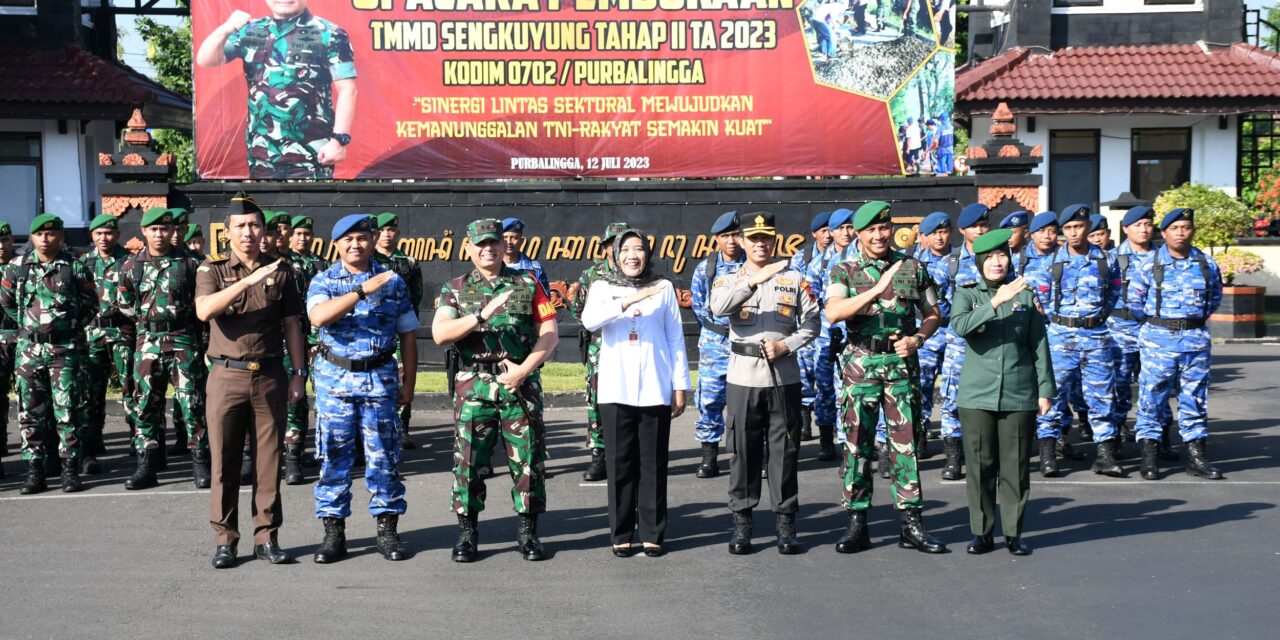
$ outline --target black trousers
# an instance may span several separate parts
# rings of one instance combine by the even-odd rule
[[[1030,488],[1030,471],[1029,454],[1035,438],[1035,411],[993,411],[959,408],[959,418],[962,426],[966,463],[966,484],[972,535],[992,535],[998,502],[1003,535],[1007,537],[1022,537],[1023,519]]]
[[[768,481],[774,513],[793,514],[798,510],[798,490],[797,467],[799,434],[801,423],[801,384],[796,383],[777,387],[747,387],[727,384],[726,405],[732,452],[730,475],[729,509],[736,512],[753,510],[760,501],[763,452],[766,439],[769,452]]]
[[[608,512],[611,544],[618,545],[631,543],[637,527],[642,542],[660,544],[664,542],[667,513],[668,454],[671,418],[671,406],[665,405],[640,407],[617,404],[599,404],[599,415],[608,445],[606,449],[606,467],[608,479]]]

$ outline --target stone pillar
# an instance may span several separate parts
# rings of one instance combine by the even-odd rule
[[[122,218],[129,215],[139,217],[143,211],[155,207],[169,207],[171,183],[174,175],[175,157],[171,154],[158,154],[151,148],[152,136],[146,131],[147,126],[140,109],[135,109],[129,121],[118,152],[113,154],[99,153],[99,164],[103,169],[106,180],[101,187],[101,211]],[[136,251],[142,247],[141,239],[134,237],[123,242],[130,251]]]
[[[967,148],[968,165],[974,172],[979,202],[993,209],[993,213],[1004,214],[1021,208],[1036,213],[1040,200],[1039,196],[1043,181],[1042,176],[1032,173],[1033,168],[1044,160],[1041,146],[1028,146],[1016,138],[1016,121],[1006,102],[1001,102],[993,113],[989,140],[981,146]],[[993,214],[993,227],[1000,220]]]

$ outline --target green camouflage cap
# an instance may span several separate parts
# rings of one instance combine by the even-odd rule
[[[146,211],[143,215],[140,221],[140,227],[147,227],[155,225],[164,225],[173,224],[173,215],[172,210],[160,207],[154,207]]]
[[[312,217],[308,216],[303,216],[293,216],[290,221],[291,228],[294,229],[303,228],[313,230],[314,228],[314,222]]]
[[[187,224],[189,212],[186,208],[172,208],[168,210],[172,213],[173,219],[173,224]]]
[[[611,222],[606,227],[602,239],[606,243],[610,241],[629,227],[628,223],[622,222]]]
[[[198,237],[203,238],[203,234],[201,226],[198,224],[192,223],[188,225],[188,229],[183,240],[184,243],[189,242],[193,239]]]
[[[0,222],[0,237],[8,236],[12,236],[12,229],[10,223],[6,222]]]
[[[398,227],[398,217],[395,213],[385,212],[374,217],[374,230],[392,226]]]
[[[990,252],[999,249],[1003,247],[1007,248],[1012,235],[1012,230],[1007,228],[990,231],[982,235],[973,242],[973,252],[975,256]]]
[[[883,201],[871,201],[858,208],[854,216],[852,225],[855,231],[860,231],[865,229],[873,224],[884,223],[889,223],[892,219],[890,211],[891,205]]]
[[[467,234],[469,239],[472,244],[478,244],[487,240],[498,240],[502,238],[501,221],[494,219],[480,219],[470,223],[467,227]]]
[[[104,213],[97,216],[90,222],[89,229],[91,231],[101,228],[104,228],[114,230],[118,229],[118,220],[114,215]]]

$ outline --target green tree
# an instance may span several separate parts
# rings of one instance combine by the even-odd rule
[[[193,94],[192,57],[192,41],[189,16],[180,27],[168,26],[144,17],[137,21],[138,33],[148,45],[147,56],[155,72],[155,80],[170,90],[189,96]],[[156,146],[160,151],[174,154],[177,160],[176,177],[180,183],[189,183],[196,179],[193,137],[190,132],[170,129],[156,130],[154,135]]]
[[[1237,238],[1248,233],[1255,218],[1249,207],[1239,200],[1216,188],[1201,183],[1185,183],[1160,194],[1153,204],[1157,225],[1167,212],[1175,208],[1192,208],[1195,212],[1195,235],[1193,243],[1204,250],[1230,246],[1236,242]]]

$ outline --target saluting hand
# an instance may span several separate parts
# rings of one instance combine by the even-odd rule
[[[370,295],[378,291],[389,282],[394,275],[393,271],[388,270],[378,274],[368,279],[368,280],[360,286],[366,295]]]
[[[282,263],[278,260],[256,270],[241,280],[247,286],[257,285],[275,273]]]
[[[660,282],[648,286],[641,289],[624,300],[622,307],[624,311],[644,300],[661,292],[663,288],[664,284]]]
[[[1011,300],[1024,290],[1027,286],[1025,277],[1020,276],[1012,281],[1001,286],[993,297],[991,303],[994,308],[997,308],[1006,302]]]
[[[892,265],[886,270],[882,274],[876,285],[875,290],[878,294],[882,294],[891,287],[893,277],[906,261],[900,260]]]
[[[508,289],[495,297],[486,304],[481,310],[481,314],[486,321],[493,317],[497,313],[499,309],[503,307],[514,291],[513,289]]]
[[[785,261],[778,261],[763,267],[748,278],[748,284],[754,287],[761,285],[789,266],[789,262]]]

